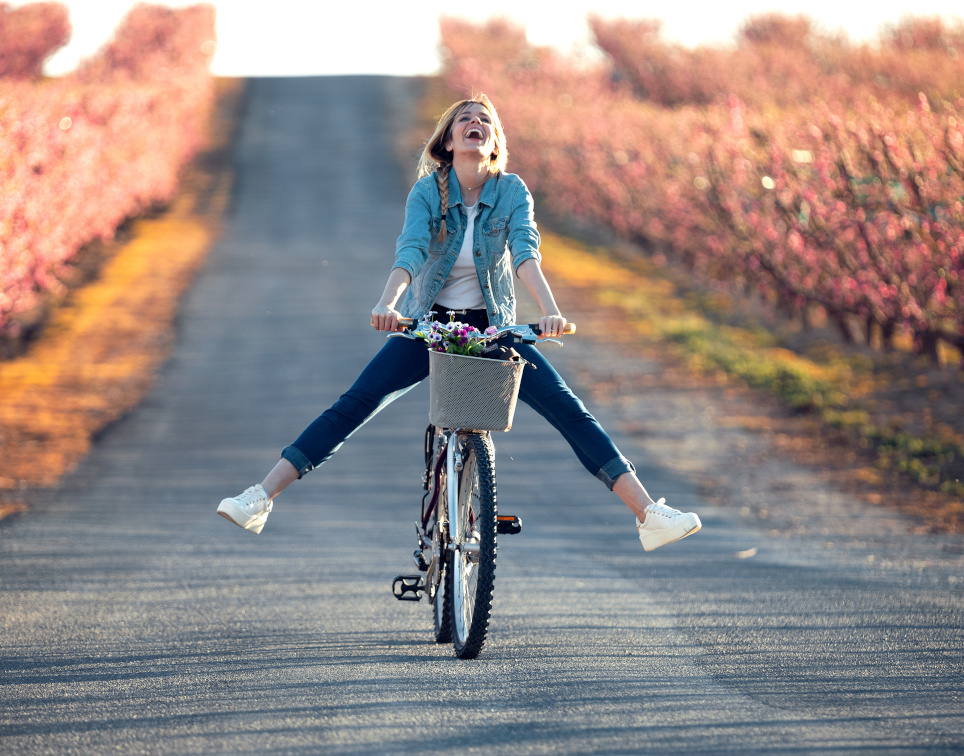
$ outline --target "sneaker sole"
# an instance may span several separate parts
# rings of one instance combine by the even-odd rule
[[[694,514],[686,521],[681,523],[673,528],[653,533],[649,533],[640,538],[645,551],[651,551],[668,544],[673,543],[695,533],[701,529],[701,523],[698,517]]]
[[[256,516],[252,517],[245,514],[240,510],[229,500],[224,500],[218,507],[217,514],[223,517],[239,527],[255,534],[259,534],[262,530],[265,524],[267,516]]]

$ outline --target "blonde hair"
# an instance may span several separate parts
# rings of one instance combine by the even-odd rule
[[[481,105],[486,109],[491,117],[495,140],[495,147],[489,159],[489,171],[494,174],[505,169],[508,154],[503,126],[493,105],[484,93],[473,93],[472,98],[459,101],[451,105],[439,118],[435,130],[422,151],[417,168],[417,180],[435,172],[439,190],[442,221],[438,232],[438,241],[443,243],[447,235],[445,216],[447,212],[449,189],[449,177],[453,162],[452,152],[445,148],[445,142],[450,138],[452,125],[463,110],[473,104]]]

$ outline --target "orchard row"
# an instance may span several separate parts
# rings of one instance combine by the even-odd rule
[[[213,98],[213,83],[207,66],[214,51],[214,9],[203,5],[174,10],[160,6],[138,5],[127,14],[110,42],[69,76],[44,81],[39,75],[44,60],[70,37],[66,10],[57,3],[35,3],[12,11],[0,6],[0,110],[0,332],[16,334],[20,316],[60,289],[64,267],[83,246],[95,240],[109,240],[124,220],[172,200],[180,170],[202,145],[206,120]]]
[[[813,70],[802,65],[801,44],[793,45],[795,19],[766,18],[744,29],[746,41],[735,49],[714,51],[729,62],[729,72],[707,82],[704,69],[676,54],[675,82],[664,82],[664,95],[653,96],[661,77],[627,76],[632,40],[623,32],[615,63],[593,64],[528,44],[522,29],[501,21],[479,25],[443,18],[446,81],[458,91],[483,90],[494,100],[510,136],[511,169],[521,174],[552,212],[600,224],[663,255],[675,256],[710,285],[752,287],[774,306],[805,313],[817,305],[846,330],[860,322],[874,341],[887,347],[900,329],[911,333],[919,350],[937,360],[940,342],[964,352],[964,103],[954,92],[963,80],[952,43],[964,45],[964,32],[924,22],[905,22],[903,33],[894,29],[892,47],[912,48],[917,66],[930,59],[930,98],[915,90],[924,74],[903,81],[894,65],[887,69],[896,81],[890,88],[876,70],[892,59],[882,44],[882,59],[860,47],[845,61],[841,56],[822,88]],[[759,72],[760,60],[784,77],[770,94],[747,83],[767,79]],[[636,69],[645,70],[646,51],[657,45],[650,34],[639,33]],[[602,48],[614,51],[612,27],[594,21]],[[860,60],[869,61],[863,75],[837,75]],[[806,50],[824,50],[812,42]]]

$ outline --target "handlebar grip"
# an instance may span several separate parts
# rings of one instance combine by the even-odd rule
[[[573,322],[567,322],[563,329],[562,334],[565,335],[570,335],[576,333],[576,324]],[[542,333],[537,324],[530,324],[529,328],[530,327],[533,332],[542,337]]]

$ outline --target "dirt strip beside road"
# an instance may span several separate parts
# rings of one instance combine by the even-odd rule
[[[243,101],[243,80],[220,79],[216,88],[218,99],[211,116],[209,144],[182,173],[179,195],[165,211],[132,221],[119,242],[101,249],[105,260],[94,281],[74,291],[55,310],[37,338],[20,357],[0,362],[0,518],[27,511],[30,504],[26,488],[55,485],[64,473],[72,469],[89,451],[93,441],[102,430],[138,405],[153,384],[158,369],[171,352],[178,304],[219,233],[230,199],[233,178],[231,162],[232,135]]]

